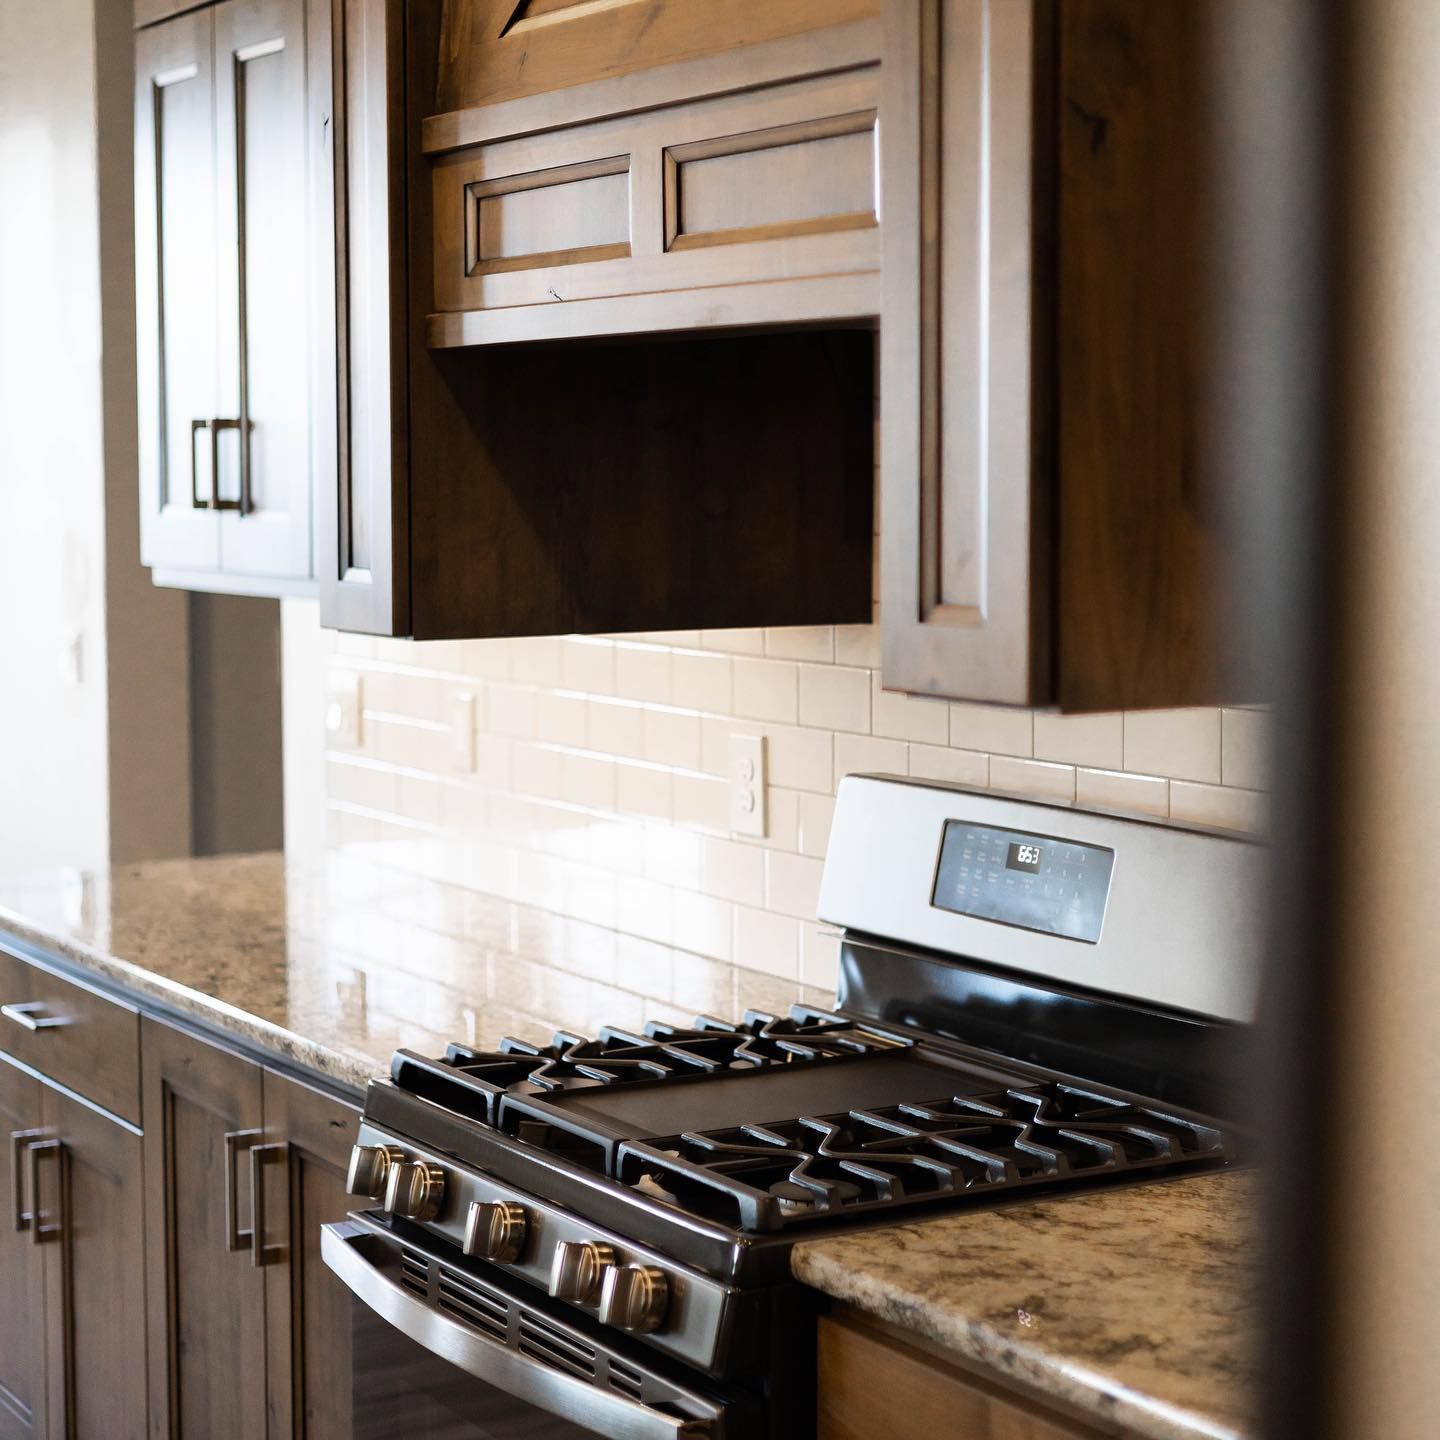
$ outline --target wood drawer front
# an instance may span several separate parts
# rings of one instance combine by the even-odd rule
[[[828,305],[832,319],[873,314],[879,289],[855,285],[855,277],[879,274],[876,120],[879,94],[879,62],[862,58],[837,71],[798,78],[782,76],[734,94],[747,72],[738,56],[710,82],[733,91],[654,105],[649,93],[625,111],[532,131],[543,119],[529,102],[443,117],[426,134],[432,150],[434,290],[430,344],[472,343],[489,337],[472,326],[466,337],[443,316],[705,290],[787,281],[767,292],[774,305],[760,320],[817,319]],[[572,114],[606,108],[601,96],[577,104],[573,97],[552,97]],[[796,281],[832,282],[832,300],[801,291]],[[692,318],[679,306],[675,326],[722,323]],[[467,130],[484,138],[440,151]],[[864,53],[851,36],[850,54]]]
[[[135,1125],[140,1123],[139,1027],[137,1010],[69,981],[0,949],[0,1007],[20,1007],[0,1016],[0,1049],[37,1071]],[[27,1019],[38,1027],[29,1029]]]

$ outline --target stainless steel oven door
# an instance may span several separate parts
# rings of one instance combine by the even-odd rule
[[[361,1214],[322,1228],[322,1257],[356,1298],[354,1345],[354,1438],[405,1436],[412,1440],[594,1440],[735,1440],[749,1430],[726,1403],[658,1372],[636,1345],[612,1346],[527,1299],[513,1284],[499,1284],[453,1264],[448,1256],[400,1237]]]

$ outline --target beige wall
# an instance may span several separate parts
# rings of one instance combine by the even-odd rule
[[[1268,734],[1263,711],[1207,709],[1074,718],[892,695],[879,688],[874,626],[427,643],[317,633],[315,606],[295,604],[286,614],[287,685],[304,684],[306,706],[324,706],[323,684],[340,694],[357,678],[362,688],[362,743],[354,749],[320,733],[291,762],[291,785],[322,768],[328,844],[370,846],[426,873],[816,986],[834,981],[835,944],[813,921],[836,784],[848,770],[870,770],[939,778],[1246,830],[1264,824]],[[770,833],[762,840],[736,839],[728,832],[728,737],[760,733],[768,739]],[[478,729],[473,773],[457,760],[452,717],[461,695],[474,695]]]
[[[104,553],[94,75],[91,0],[54,0],[53,4],[0,6],[0,866],[103,860],[109,845],[104,629]]]
[[[188,666],[184,596],[156,591],[139,565],[136,509],[132,219],[130,166],[131,60],[128,6],[82,0],[52,0],[44,5],[0,5],[0,868],[8,871],[182,853],[189,848]]]

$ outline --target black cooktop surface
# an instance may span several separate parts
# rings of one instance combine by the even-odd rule
[[[637,1200],[754,1234],[967,1194],[992,1194],[1031,1184],[1076,1182],[1154,1168],[1224,1163],[1232,1152],[1221,1128],[1203,1118],[967,1047],[924,1044],[841,1016],[795,1007],[788,1018],[750,1012],[737,1025],[702,1017],[689,1028],[652,1024],[640,1034],[609,1028],[593,1039],[558,1033],[547,1047],[507,1039],[495,1053],[453,1045],[438,1060],[398,1051],[391,1065],[395,1086],[470,1122],[465,1160],[499,1169],[513,1149],[487,1152],[486,1137],[497,1132],[562,1162],[616,1182]]]

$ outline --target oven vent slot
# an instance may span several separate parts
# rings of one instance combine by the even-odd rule
[[[597,1374],[596,1357],[593,1348],[552,1328],[533,1315],[523,1313],[520,1318],[518,1347],[521,1352],[589,1380],[594,1380]]]
[[[401,1250],[401,1282],[408,1289],[422,1296],[428,1296],[429,1291],[428,1280],[428,1264],[425,1258],[409,1250]]]
[[[611,1357],[608,1366],[608,1376],[611,1388],[636,1400],[641,1398],[643,1390],[643,1380],[639,1374]]]
[[[442,1269],[439,1272],[439,1287],[438,1306],[443,1311],[447,1311],[479,1329],[501,1338],[506,1337],[508,1330],[508,1308],[505,1304],[469,1285],[452,1272]]]

